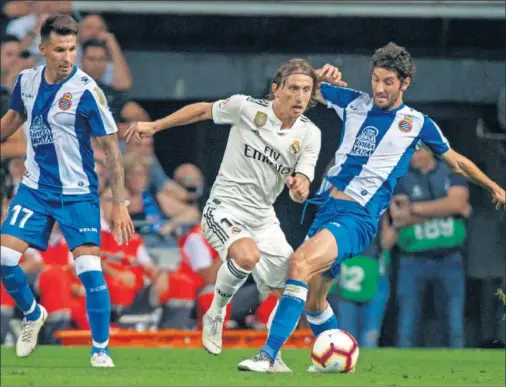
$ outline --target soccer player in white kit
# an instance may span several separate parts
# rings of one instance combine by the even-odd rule
[[[141,122],[132,125],[126,133],[127,142],[133,135],[143,137],[171,127],[183,125],[207,119],[213,119],[215,123],[232,125],[223,160],[209,199],[203,212],[202,225],[206,238],[225,262],[218,271],[213,303],[203,319],[203,344],[207,351],[216,355],[221,352],[223,320],[227,304],[251,272],[260,290],[272,290],[279,295],[284,287],[287,270],[287,259],[294,252],[284,236],[272,205],[287,183],[292,200],[303,203],[308,195],[321,145],[321,132],[303,113],[314,101],[317,74],[307,61],[300,59],[293,59],[279,67],[273,80],[269,100],[255,99],[245,95],[234,95],[230,98],[212,103],[198,103],[189,105],[162,119],[151,123]]]

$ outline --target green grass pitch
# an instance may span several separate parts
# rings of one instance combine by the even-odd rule
[[[377,385],[390,386],[411,385],[488,385],[505,385],[505,350],[471,350],[419,349],[413,350],[393,349],[363,349],[360,354],[357,370],[354,374],[311,374],[306,371],[310,361],[308,350],[284,350],[283,355],[286,362],[293,370],[294,374],[259,374],[238,372],[235,367],[240,360],[255,354],[254,350],[225,349],[220,356],[209,355],[204,350],[192,349],[134,348],[112,348],[111,353],[116,365],[115,369],[93,369],[89,364],[89,349],[84,347],[44,347],[40,346],[29,358],[16,358],[14,348],[1,348],[1,374],[0,385],[40,386],[44,385],[77,386],[191,385],[195,386],[228,385],[244,386],[251,385],[330,386]]]

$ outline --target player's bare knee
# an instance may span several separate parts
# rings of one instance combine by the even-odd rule
[[[241,268],[248,271],[252,271],[260,259],[260,252],[253,241],[248,238],[244,238],[237,241],[229,248],[229,258],[234,260],[235,263]]]
[[[288,273],[289,278],[306,282],[309,280],[310,268],[307,261],[304,253],[302,252],[296,251],[291,257],[289,262],[289,266]]]

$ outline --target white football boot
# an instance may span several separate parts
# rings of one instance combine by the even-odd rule
[[[270,372],[275,373],[289,373],[293,371],[286,365],[281,356],[281,352],[279,352],[271,368]]]
[[[16,353],[18,357],[26,357],[30,355],[36,347],[37,343],[38,335],[46,320],[48,315],[46,309],[42,305],[38,305],[40,309],[40,315],[38,319],[33,321],[28,320],[24,318],[21,324],[21,329],[17,340],[16,347]]]
[[[203,317],[202,324],[203,322],[202,335],[202,343],[204,347],[210,354],[217,355],[221,354],[222,348],[222,335],[224,320],[223,316],[214,316],[210,315],[208,311]]]
[[[263,352],[259,352],[257,355],[252,358],[244,360],[238,364],[238,371],[246,371],[262,373],[275,372],[272,370],[273,366],[271,359]]]
[[[90,361],[92,367],[97,368],[111,368],[115,367],[114,363],[109,355],[106,351],[102,351],[93,354]]]

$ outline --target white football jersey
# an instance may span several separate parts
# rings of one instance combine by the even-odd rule
[[[299,117],[290,129],[281,129],[281,122],[272,111],[272,101],[255,99],[245,95],[235,95],[227,99],[214,102],[212,110],[214,123],[232,125],[222,163],[211,193],[211,197],[238,207],[258,218],[274,215],[273,203],[282,191],[287,177],[297,173],[303,174],[313,181],[315,167],[321,147],[321,134],[319,128],[304,116]]]

